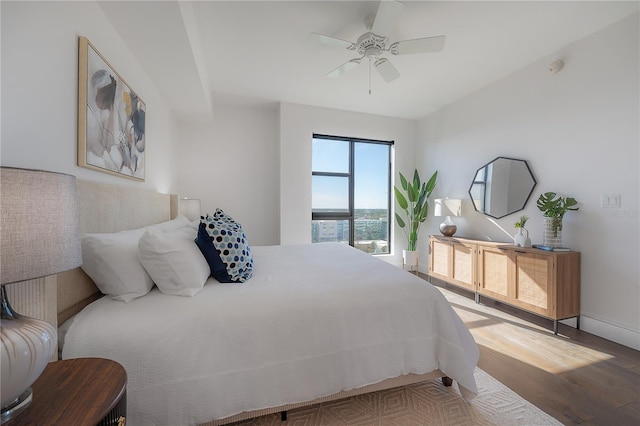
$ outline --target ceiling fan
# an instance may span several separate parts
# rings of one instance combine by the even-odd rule
[[[358,52],[360,56],[352,59],[325,75],[330,78],[336,78],[341,76],[356,67],[365,58],[369,60],[369,66],[373,65],[382,78],[388,83],[401,76],[390,60],[381,56],[389,51],[393,55],[399,55],[438,52],[443,49],[446,37],[444,35],[394,42],[390,44],[388,36],[404,8],[403,4],[394,0],[381,0],[376,15],[372,18],[365,19],[365,25],[368,31],[361,35],[355,43],[313,32],[309,35],[309,39],[331,46],[339,47]]]

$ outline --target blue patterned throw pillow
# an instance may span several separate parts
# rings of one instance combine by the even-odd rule
[[[205,237],[199,233],[196,243],[200,240],[199,246],[203,254],[209,263],[213,277],[222,282],[244,282],[251,278],[253,270],[253,258],[249,244],[241,225],[221,210],[217,209],[214,215],[205,215],[201,220],[200,228],[207,233],[215,251],[209,250]],[[224,264],[226,271],[221,270],[220,263]],[[215,255],[219,256],[219,261],[215,259]]]
[[[213,216],[213,218],[224,221],[225,222],[233,224],[237,224],[238,226],[242,226],[241,225],[237,223],[234,219],[222,210],[223,209],[216,208],[216,210]]]

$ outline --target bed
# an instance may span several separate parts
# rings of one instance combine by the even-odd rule
[[[189,296],[166,295],[157,286],[143,296],[128,302],[100,296],[90,279],[80,270],[69,273],[59,280],[58,303],[62,358],[99,356],[115,360],[124,366],[128,373],[127,405],[128,425],[169,425],[224,424],[248,418],[348,396],[447,376],[456,381],[464,398],[472,398],[477,391],[473,374],[478,360],[478,349],[470,333],[439,291],[420,278],[348,246],[337,243],[251,247],[254,267],[252,277],[244,283],[221,283],[210,277],[196,294]],[[176,197],[169,197],[160,217],[106,226],[93,224],[96,207],[104,212],[112,207],[96,205],[94,184],[80,182],[79,187],[80,215],[88,217],[82,232],[114,232],[176,219]],[[118,205],[122,205],[122,195],[112,195]],[[142,202],[138,193],[132,204]],[[83,208],[83,198],[92,200]]]

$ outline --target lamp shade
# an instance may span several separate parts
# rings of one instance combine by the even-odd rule
[[[451,199],[448,198],[444,199],[434,199],[434,216],[438,217],[447,216],[461,216],[461,199]]]
[[[32,399],[31,386],[44,370],[53,353],[56,343],[56,328],[45,321],[20,315],[14,311],[8,300],[5,285],[48,276],[80,266],[82,262],[75,176],[43,171],[0,167],[0,280],[1,288],[0,321],[1,413],[0,422],[4,422],[27,408]]]
[[[1,213],[0,234],[0,283],[3,285],[43,277],[78,267],[82,262],[75,176],[43,171],[1,167],[0,172],[0,207]]]
[[[192,221],[199,219],[201,215],[201,203],[199,199],[191,199],[185,198],[179,200],[179,212]]]

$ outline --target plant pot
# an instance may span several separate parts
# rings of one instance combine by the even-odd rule
[[[531,247],[531,239],[530,241],[528,230],[525,229],[527,228],[519,228],[519,232],[515,234],[514,239],[514,245],[520,247]]]
[[[406,265],[414,266],[418,264],[418,251],[414,250],[405,250],[407,249],[403,250],[403,263]]]
[[[562,247],[562,223],[560,220],[559,226],[556,221],[554,224],[554,219],[545,217],[543,220],[543,245],[551,247]]]
[[[415,251],[408,250],[404,249],[406,250],[403,250],[403,265],[405,266],[409,266],[411,270],[413,267],[417,267],[418,263],[418,251],[413,250]]]

